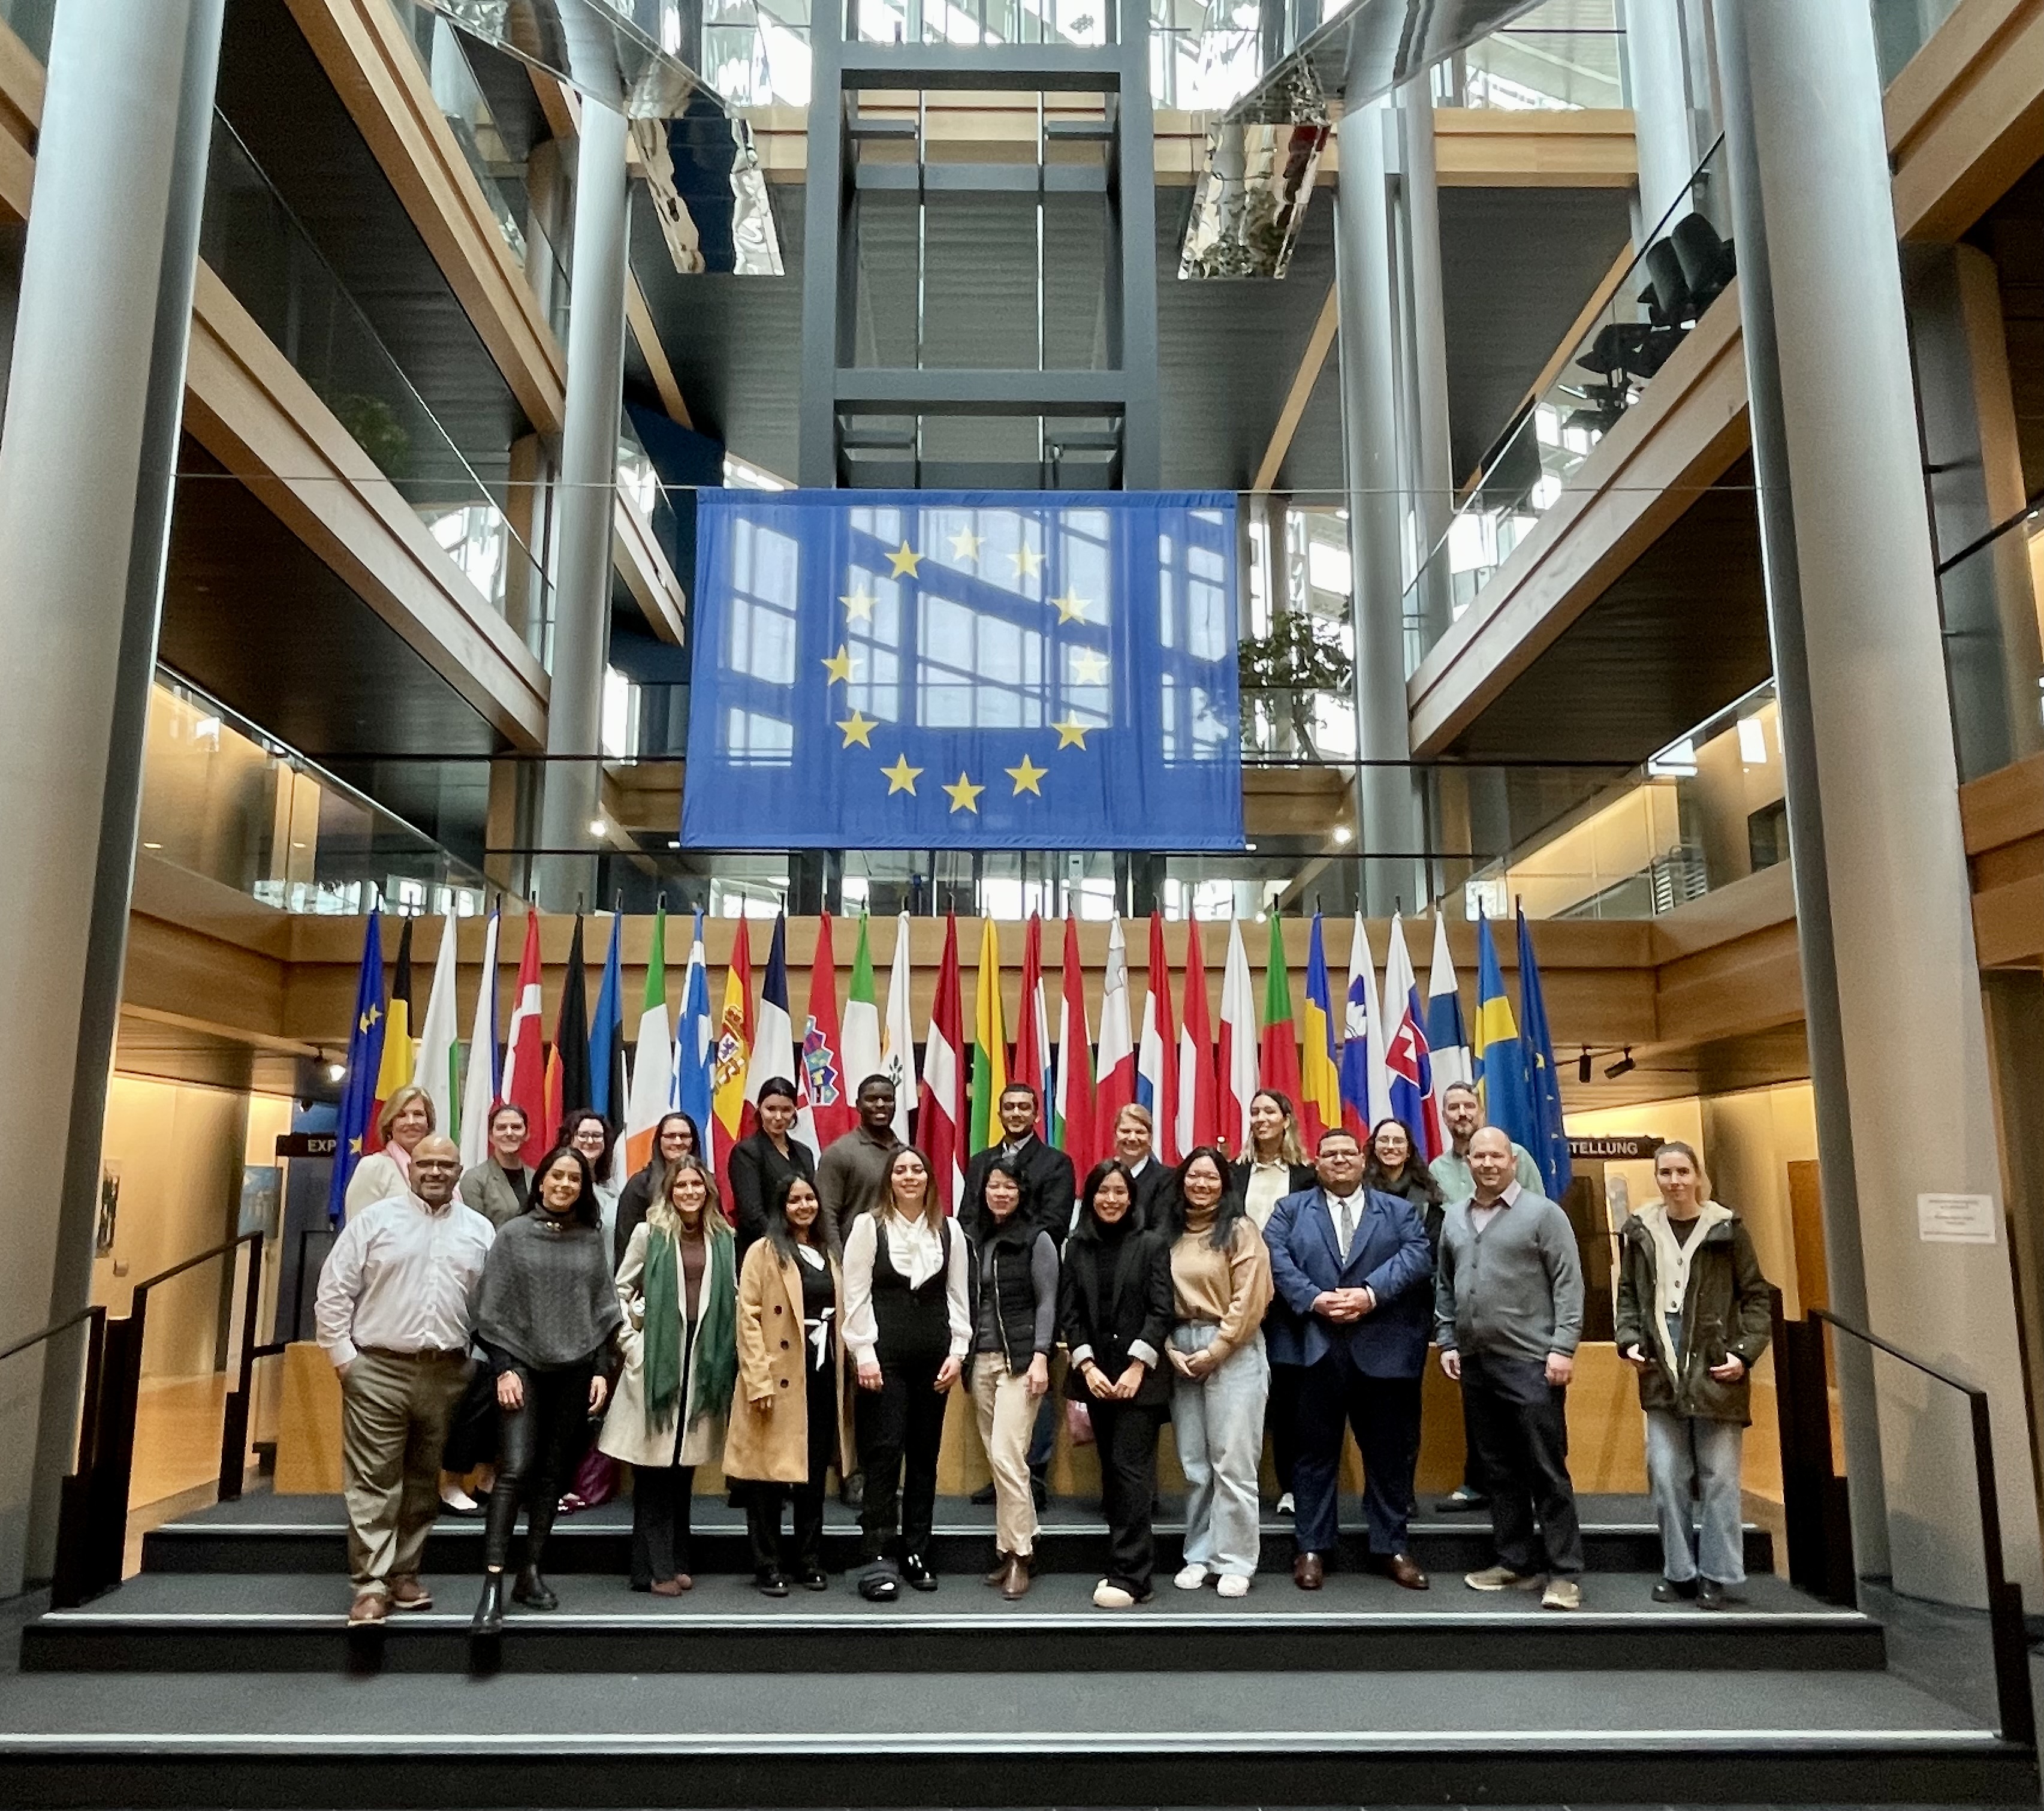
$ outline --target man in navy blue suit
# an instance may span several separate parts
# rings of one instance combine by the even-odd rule
[[[1264,1230],[1276,1291],[1293,1313],[1266,1322],[1271,1360],[1302,1365],[1295,1480],[1295,1582],[1302,1590],[1321,1589],[1326,1559],[1338,1549],[1337,1483],[1344,1426],[1353,1426],[1366,1470],[1365,1509],[1372,1560],[1404,1588],[1427,1590],[1429,1580],[1406,1549],[1420,1436],[1421,1388],[1431,1332],[1431,1255],[1423,1223],[1403,1197],[1362,1190],[1362,1148],[1354,1134],[1338,1128],[1323,1135],[1316,1159],[1320,1186],[1281,1199]]]

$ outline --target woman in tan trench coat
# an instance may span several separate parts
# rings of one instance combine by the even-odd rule
[[[783,1506],[793,1496],[795,1578],[809,1590],[828,1590],[821,1544],[825,1474],[834,1462],[844,1476],[854,1471],[843,1341],[843,1286],[839,1267],[823,1242],[815,1185],[797,1173],[778,1178],[768,1211],[766,1235],[747,1251],[740,1280],[737,1325],[738,1374],[724,1459],[726,1478],[743,1482],[757,1589],[771,1598],[788,1595],[790,1580],[782,1563],[781,1521]]]

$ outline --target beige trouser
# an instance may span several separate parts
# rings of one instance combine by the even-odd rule
[[[440,1505],[438,1475],[451,1421],[468,1380],[466,1353],[398,1354],[367,1349],[359,1352],[342,1382],[342,1455],[351,1575],[356,1590],[387,1594],[391,1579],[417,1576],[428,1533]]]
[[[1028,1393],[1026,1372],[1011,1371],[1004,1354],[982,1352],[973,1359],[972,1391],[982,1441],[988,1455],[995,1488],[997,1541],[1001,1551],[1026,1557],[1032,1554],[1039,1525],[1026,1454],[1037,1411],[1037,1400]]]

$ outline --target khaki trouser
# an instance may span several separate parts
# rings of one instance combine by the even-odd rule
[[[342,1455],[351,1575],[355,1590],[387,1594],[391,1579],[417,1576],[428,1533],[440,1505],[438,1471],[451,1421],[468,1380],[468,1364],[465,1353],[406,1355],[363,1349],[342,1380]]]
[[[1027,1373],[1011,1371],[1004,1354],[981,1352],[974,1358],[971,1388],[982,1442],[988,1455],[995,1487],[997,1542],[1001,1551],[1026,1557],[1032,1554],[1039,1527],[1026,1453],[1038,1405],[1027,1390]]]

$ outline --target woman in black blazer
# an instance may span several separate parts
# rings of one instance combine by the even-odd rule
[[[1155,1544],[1151,1521],[1158,1434],[1171,1402],[1170,1374],[1162,1358],[1174,1310],[1168,1235],[1143,1228],[1134,1210],[1135,1191],[1129,1171],[1119,1161],[1108,1161],[1092,1172],[1078,1220],[1065,1246],[1060,1290],[1060,1328],[1070,1355],[1066,1394],[1087,1405],[1093,1426],[1101,1473],[1103,1505],[1110,1533],[1111,1571],[1096,1586],[1093,1601],[1102,1608],[1124,1608],[1151,1601]]]
[[[1231,1167],[1230,1180],[1261,1232],[1279,1199],[1316,1186],[1318,1175],[1302,1149],[1293,1102],[1277,1090],[1259,1090],[1251,1099],[1251,1147]],[[1270,1443],[1279,1494],[1275,1506],[1279,1515],[1291,1515],[1293,1509],[1293,1471],[1298,1451],[1297,1420],[1301,1367],[1272,1360],[1266,1413],[1266,1436]],[[1281,1297],[1274,1297],[1266,1321],[1281,1321],[1293,1317]]]
[[[775,1077],[762,1083],[758,1104],[760,1129],[739,1142],[730,1152],[728,1174],[737,1240],[736,1253],[740,1265],[751,1246],[769,1232],[770,1205],[786,1182],[798,1178],[815,1184],[816,1159],[806,1145],[789,1135],[797,1113],[796,1092],[792,1082]]]

